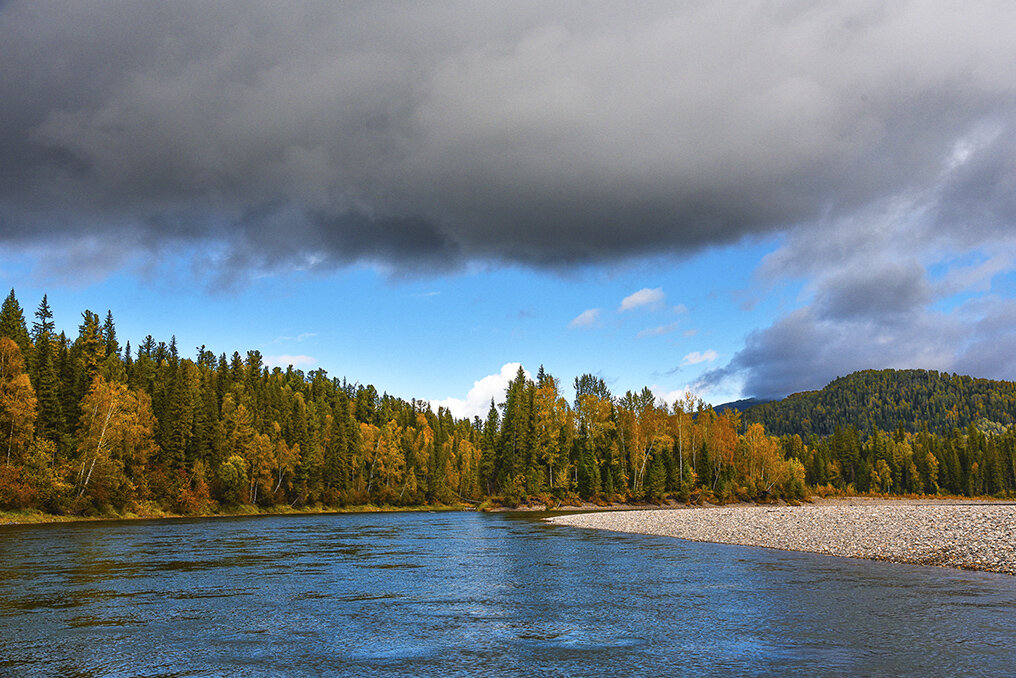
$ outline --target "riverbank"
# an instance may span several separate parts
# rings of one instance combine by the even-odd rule
[[[0,511],[0,526],[76,522],[178,519],[241,517],[245,516],[310,515],[356,513],[411,512],[470,511],[475,508],[467,505],[439,505],[397,506],[368,504],[343,507],[332,507],[328,506],[295,508],[279,507],[257,508],[245,505],[236,510],[213,513],[184,515],[154,510],[147,512],[130,512],[119,514],[84,516],[50,514],[35,510],[13,511]]]
[[[586,513],[551,517],[545,520],[554,524],[678,538],[683,539],[905,563],[941,566],[1016,574],[1016,502],[940,499],[883,499],[855,497],[819,500],[799,506],[742,505],[709,508]]]

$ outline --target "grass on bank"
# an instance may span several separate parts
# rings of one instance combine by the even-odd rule
[[[695,493],[688,497],[666,496],[656,500],[631,500],[620,496],[610,497],[599,497],[589,501],[573,496],[558,497],[546,495],[509,499],[501,497],[490,497],[477,504],[433,504],[412,506],[380,504],[369,504],[341,506],[314,505],[295,507],[285,504],[261,507],[248,504],[219,506],[212,512],[181,514],[168,511],[153,503],[147,503],[135,506],[130,510],[119,512],[112,510],[82,515],[51,514],[35,509],[0,510],[0,526],[34,524],[104,521],[229,517],[234,516],[305,515],[356,513],[395,512],[476,511],[482,512],[505,511],[571,511],[592,509],[668,507],[673,506],[711,506],[745,502],[741,499],[731,497],[727,502],[709,493]],[[966,501],[999,501],[1005,498],[991,496],[923,495],[913,494],[853,493],[827,486],[820,486],[805,495],[801,501],[786,501],[790,506],[827,498],[932,499]],[[783,500],[761,500],[757,498],[748,503],[777,503]]]
[[[315,505],[296,508],[285,505],[258,507],[247,504],[222,507],[217,511],[211,513],[181,514],[169,512],[153,505],[136,507],[132,510],[120,512],[110,511],[88,515],[59,515],[46,513],[35,509],[28,509],[0,511],[0,526],[10,525],[102,521],[202,518],[208,518],[240,516],[300,515],[337,514],[347,513],[463,511],[476,508],[468,505],[443,505],[400,506],[367,504],[336,507],[332,506]]]

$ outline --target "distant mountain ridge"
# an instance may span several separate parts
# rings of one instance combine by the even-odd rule
[[[780,400],[751,404],[754,398],[726,404],[722,408],[736,407],[743,412],[744,422],[761,422],[769,433],[775,435],[828,436],[837,428],[856,427],[862,434],[869,435],[875,429],[893,431],[899,429],[916,433],[926,428],[931,433],[942,433],[974,425],[983,430],[1001,430],[1016,423],[1016,382],[998,381],[918,369],[900,370],[885,369],[859,371],[834,380],[821,390],[797,393]]]
[[[712,407],[717,414],[721,414],[729,410],[735,410],[744,412],[750,408],[760,405],[772,402],[772,400],[755,398],[749,398],[725,403]]]

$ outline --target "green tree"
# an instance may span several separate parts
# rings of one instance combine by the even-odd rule
[[[108,310],[101,332],[105,342],[105,357],[115,356],[119,358],[120,350],[119,344],[117,340],[115,326],[112,311]]]
[[[54,363],[53,333],[55,328],[47,297],[45,294],[37,309],[32,327],[35,359],[31,372],[32,381],[35,386],[38,400],[38,408],[37,435],[58,444],[58,448],[66,451],[68,445],[66,439],[69,433],[66,426],[61,398],[61,386]]]
[[[0,308],[0,337],[6,337],[14,341],[21,353],[22,358],[26,363],[31,364],[32,347],[21,307],[15,295],[15,291],[12,289]]]
[[[105,359],[105,343],[102,336],[99,317],[93,312],[87,310],[82,313],[82,323],[79,327],[79,335],[70,348],[70,366],[72,382],[69,395],[74,402],[79,402],[89,389],[95,378],[99,375]]]
[[[512,501],[518,500],[527,488],[527,482],[533,456],[533,393],[535,387],[532,381],[528,380],[521,365],[515,377],[508,385],[506,391],[506,401],[503,407],[502,421],[495,459],[495,474],[498,491],[511,497]]]

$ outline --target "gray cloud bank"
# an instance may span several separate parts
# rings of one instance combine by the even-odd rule
[[[148,250],[195,241],[217,242],[235,267],[335,266],[364,260],[409,269],[443,270],[474,259],[552,267],[663,252],[681,253],[802,224],[818,226],[893,196],[935,188],[955,205],[976,205],[983,229],[996,228],[1013,206],[1015,11],[1011,3],[795,3],[610,3],[93,3],[8,2],[0,14],[0,227],[6,244],[122,235],[129,246]],[[964,152],[963,172],[946,171]]]
[[[759,279],[771,285],[796,276],[808,278],[807,306],[756,332],[731,364],[709,377],[715,381],[740,374],[757,396],[799,385],[776,373],[802,359],[812,381],[870,358],[948,355],[960,364],[940,333],[917,348],[898,343],[942,319],[959,328],[951,338],[971,348],[998,330],[999,307],[933,315],[934,301],[992,279],[929,274],[947,250],[1010,249],[1016,201],[1016,6],[1010,2],[686,3],[474,2],[330,3],[226,2],[14,2],[0,6],[0,247],[77,252],[99,269],[179,250],[224,275],[369,262],[395,272],[442,272],[476,261],[556,268],[657,254],[682,254],[778,232],[786,244],[762,265]],[[895,345],[872,356],[855,349],[866,330]],[[816,353],[792,352],[805,341],[822,344]]]

